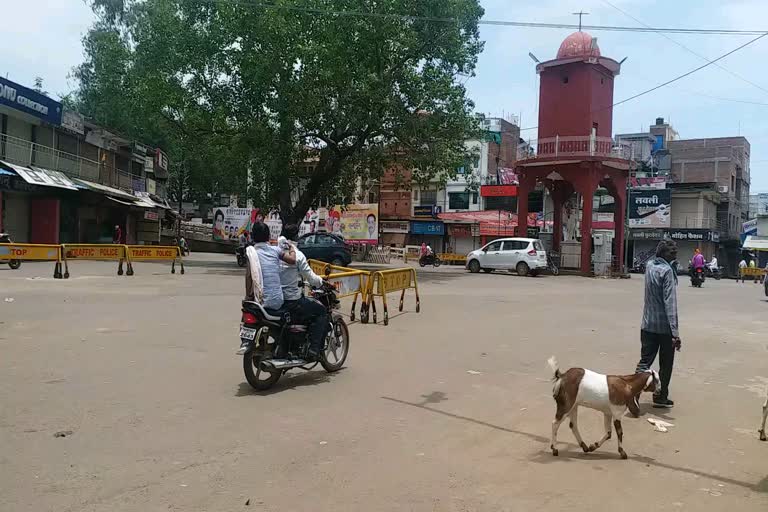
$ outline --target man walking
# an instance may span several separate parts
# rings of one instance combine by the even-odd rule
[[[641,328],[641,357],[637,367],[637,372],[649,370],[658,352],[659,360],[661,387],[653,399],[653,406],[659,408],[671,408],[675,403],[669,399],[669,386],[673,367],[675,350],[680,350],[681,344],[678,328],[678,312],[676,291],[677,277],[672,264],[677,259],[677,248],[674,241],[664,240],[658,244],[655,257],[646,264],[644,306]]]

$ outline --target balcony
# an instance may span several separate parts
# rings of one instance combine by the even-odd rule
[[[8,135],[0,134],[0,158],[14,164],[24,166],[32,165],[50,170],[59,171],[71,177],[99,183],[129,191],[146,191],[146,178],[139,177],[105,164],[92,160]]]
[[[582,158],[589,157],[631,160],[633,156],[633,149],[631,145],[608,137],[584,136],[559,136],[552,138],[538,139],[535,155],[529,156],[525,160],[532,160],[544,158],[549,159],[568,158],[577,157]]]

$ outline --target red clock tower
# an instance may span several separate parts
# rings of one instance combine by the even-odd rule
[[[601,55],[596,39],[585,32],[579,31],[568,36],[561,44],[555,59],[538,64],[536,70],[540,77],[539,115],[537,149],[535,156],[518,161],[516,167],[520,182],[518,194],[518,219],[526,219],[528,212],[528,194],[541,182],[549,191],[554,201],[554,250],[561,248],[563,205],[577,191],[583,198],[581,229],[581,249],[580,270],[585,273],[590,272],[592,235],[592,197],[599,186],[605,187],[614,198],[615,252],[619,266],[623,259],[624,225],[626,205],[626,184],[630,167],[629,153],[612,140],[612,114],[614,79],[620,72],[620,63]],[[525,221],[518,224],[518,236],[526,236],[527,227]]]

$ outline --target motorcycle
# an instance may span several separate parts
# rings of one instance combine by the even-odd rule
[[[691,283],[693,287],[697,287],[701,288],[702,284],[703,284],[705,279],[704,274],[704,270],[701,268],[691,269]]]
[[[8,261],[7,263],[11,269],[15,270],[20,268],[21,264],[20,260],[13,259]],[[0,243],[9,243],[7,244],[13,243],[11,239],[9,234],[5,233],[0,233]]]
[[[435,253],[431,254],[424,255],[419,258],[419,266],[424,267],[431,264],[435,267],[439,267],[442,263],[440,259]]]
[[[319,363],[330,374],[343,368],[349,349],[349,329],[338,310],[340,303],[332,284],[324,282],[321,288],[312,290],[311,296],[325,307],[328,314],[329,322],[324,342],[324,348],[317,362],[309,362],[306,357],[309,348],[308,327],[302,324],[292,324],[289,312],[278,317],[268,314],[259,303],[251,301],[242,301],[242,321],[240,331],[241,346],[237,353],[243,356],[243,367],[246,380],[255,390],[264,391],[275,385],[283,374],[294,367],[309,371]]]
[[[714,268],[707,265],[705,268],[705,276],[708,278],[712,278],[719,281],[722,277],[722,271],[723,267],[718,267]]]
[[[246,251],[246,246],[240,246],[236,248],[236,253],[237,263],[239,267],[244,267],[247,263],[247,258],[245,253]]]
[[[547,268],[551,274],[551,275],[555,276],[559,275],[559,269],[558,265],[555,260],[559,260],[559,253],[552,251],[547,251]]]

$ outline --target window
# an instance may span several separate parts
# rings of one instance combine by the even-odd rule
[[[537,240],[533,242],[534,248],[537,251],[544,251],[544,248],[540,241]]]
[[[301,244],[304,245],[313,245],[315,242],[316,235],[310,235],[303,237],[301,240]]]
[[[512,251],[523,250],[528,246],[527,242],[519,241],[508,241],[510,240],[504,242],[503,247],[503,251]]]
[[[413,200],[416,202],[420,201],[419,200],[419,190],[417,189],[416,188],[413,192]]]
[[[478,204],[478,194],[477,192],[473,192],[472,195],[472,204],[474,205]]]
[[[420,193],[421,196],[420,203],[421,206],[434,205],[437,201],[437,190],[422,190]]]
[[[501,249],[502,242],[501,241],[497,241],[491,243],[486,246],[485,251],[492,252],[500,251]]]
[[[448,193],[449,199],[449,209],[469,209],[469,192]]]
[[[321,245],[334,245],[335,241],[333,237],[326,234],[320,234],[316,235],[316,244]]]
[[[562,83],[564,84],[568,84],[569,80],[568,76],[563,76],[562,79]]]

